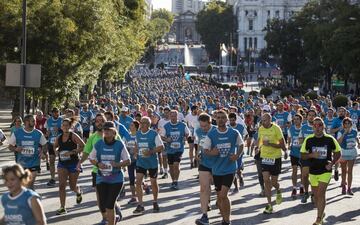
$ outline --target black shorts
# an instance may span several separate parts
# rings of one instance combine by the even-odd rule
[[[49,155],[54,155],[55,157],[55,153],[54,149],[53,144],[49,143],[47,145],[47,150]]]
[[[181,152],[177,152],[173,154],[169,154],[169,153],[167,154],[168,162],[169,165],[173,165],[176,162],[180,163],[182,156],[183,153]]]
[[[222,186],[226,186],[226,187],[230,188],[233,182],[234,178],[234,174],[226,174],[228,175],[218,176],[213,175],[214,185],[215,185],[215,189],[217,192],[221,191]]]
[[[290,156],[291,164],[293,166],[299,166],[300,168],[301,165],[300,163],[300,159],[294,156]]]
[[[24,169],[26,169],[32,172],[36,172],[40,173],[41,171],[41,167],[39,166],[33,166],[35,167],[25,168],[24,166]]]
[[[300,166],[303,167],[310,167],[310,162],[311,161],[307,160],[300,159]]]
[[[83,131],[83,137],[87,139],[89,138],[90,131]]]
[[[274,165],[271,165],[263,164],[262,158],[261,160],[261,164],[262,172],[269,172],[271,176],[277,176],[281,173],[282,163],[281,158],[277,159],[275,159],[275,161]]]
[[[97,173],[92,172],[91,174],[92,176],[92,187],[96,187],[96,181]]]
[[[194,143],[194,139],[191,138],[193,137],[188,137],[187,140],[188,144],[193,144]]]
[[[137,166],[136,169],[136,173],[140,173],[144,175],[148,174],[147,173],[148,170],[149,172],[149,177],[153,179],[156,179],[158,175],[158,168],[155,168],[147,169]]]
[[[199,164],[198,171],[201,171],[208,172],[212,173],[212,169],[209,168],[204,166],[201,164]]]

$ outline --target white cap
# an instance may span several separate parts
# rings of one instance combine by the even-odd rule
[[[124,106],[123,106],[120,111],[123,112],[128,112],[128,108]]]
[[[264,105],[266,106],[263,106],[262,110],[265,111],[266,111],[270,112],[271,110],[270,106],[268,105]]]

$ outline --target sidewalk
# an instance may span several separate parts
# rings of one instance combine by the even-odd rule
[[[12,121],[12,116],[11,114],[12,108],[10,104],[5,102],[0,102],[0,128],[5,134],[8,140],[10,137],[10,125]],[[5,143],[1,146],[0,147],[1,158],[4,159],[2,158],[6,155],[7,157],[7,154],[5,152],[9,151],[7,149],[8,143],[7,145],[7,141],[5,141]],[[1,160],[0,161],[0,165],[2,164],[3,160]],[[3,154],[4,152],[5,154],[4,156]]]

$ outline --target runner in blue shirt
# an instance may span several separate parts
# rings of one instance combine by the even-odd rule
[[[351,109],[349,109],[350,115],[353,125],[353,129],[356,129],[357,130],[359,122],[360,115],[359,104],[358,102],[354,102]]]
[[[124,125],[127,130],[129,130],[130,126],[130,125],[133,120],[129,115],[128,117],[128,113],[129,109],[128,108],[124,106],[125,107],[122,107],[120,111],[121,111],[121,113],[119,117],[119,122],[123,125]]]
[[[90,127],[92,123],[93,117],[94,119],[94,114],[90,111],[89,110],[89,106],[88,104],[84,104],[81,111],[80,112],[80,123],[83,129],[83,135],[85,143],[86,141],[89,137],[90,131]],[[97,113],[98,112],[95,112],[95,116]]]
[[[324,117],[324,121],[325,125],[326,133],[332,135],[331,130],[333,123],[333,122],[336,117],[334,117],[334,109],[332,108],[328,108],[327,114],[325,118]]]

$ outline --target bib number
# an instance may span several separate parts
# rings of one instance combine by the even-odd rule
[[[110,176],[112,173],[113,168],[111,164],[109,163],[111,162],[102,162],[105,166],[105,168],[103,169],[101,169],[102,175],[105,176]]]
[[[140,148],[139,150],[139,154],[142,158],[146,158],[149,156],[145,156],[144,153],[150,150],[147,148]]]
[[[66,155],[66,153],[67,153],[71,152],[69,151],[64,150],[66,151],[61,151],[59,154],[60,159],[63,161],[71,160],[70,159],[71,157]]]
[[[262,160],[262,164],[265,165],[272,165],[270,166],[275,165],[275,159],[269,158],[263,158]]]
[[[179,149],[181,145],[179,142],[172,142],[170,145],[171,148],[174,149]]]
[[[56,137],[51,137],[49,142],[51,143],[49,144],[54,144],[56,139]]]
[[[27,157],[32,157],[34,155],[35,151],[34,147],[32,147],[26,146],[28,147],[23,147],[21,154]]]

